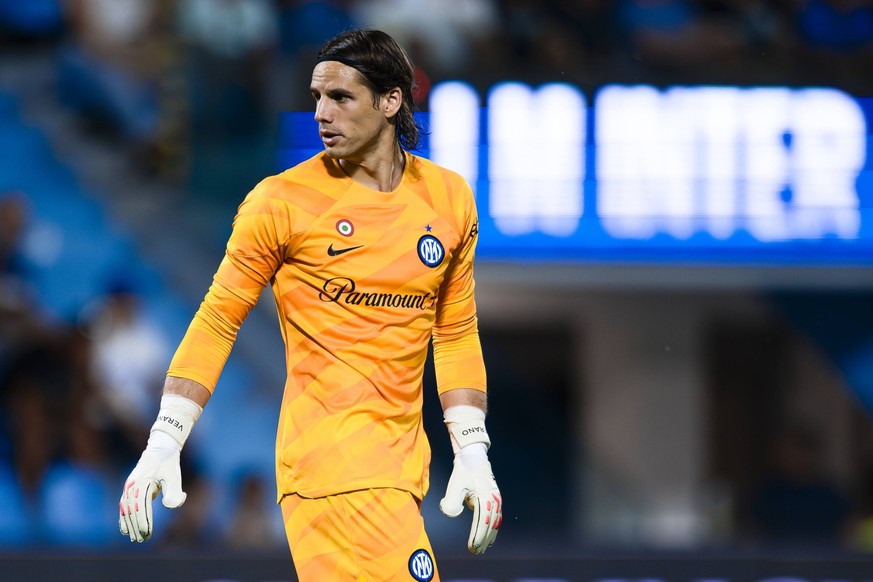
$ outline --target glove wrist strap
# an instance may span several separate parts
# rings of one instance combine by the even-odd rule
[[[485,412],[480,408],[469,405],[457,405],[449,408],[445,411],[444,418],[451,437],[453,449],[456,454],[465,447],[478,443],[484,444],[487,451],[491,443],[485,425]]]
[[[166,394],[162,396],[160,408],[157,418],[151,428],[151,433],[159,431],[172,437],[180,449],[185,443],[202,411],[202,407],[188,398],[175,394]]]

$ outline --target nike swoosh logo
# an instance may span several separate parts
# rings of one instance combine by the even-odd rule
[[[327,254],[330,256],[337,256],[342,254],[362,247],[364,245],[360,245],[341,249],[334,249],[332,244],[328,247]]]

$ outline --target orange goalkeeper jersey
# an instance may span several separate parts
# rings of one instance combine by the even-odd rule
[[[395,487],[422,498],[427,491],[430,450],[422,424],[422,379],[429,343],[433,339],[434,362],[439,393],[458,388],[486,389],[474,298],[473,262],[478,222],[470,186],[457,174],[408,153],[401,183],[393,192],[379,192],[356,183],[343,172],[337,161],[322,153],[257,185],[239,207],[225,256],[204,299],[172,361],[168,375],[195,380],[213,391],[240,327],[265,285],[271,284],[286,350],[287,377],[278,426],[276,458],[279,498],[288,493],[317,497],[367,488]]]

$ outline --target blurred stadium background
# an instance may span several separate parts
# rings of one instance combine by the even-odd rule
[[[872,168],[873,6],[860,0],[30,0],[0,0],[0,580],[295,580],[273,494],[273,439],[283,375],[282,346],[269,296],[247,321],[213,398],[183,455],[188,502],[180,512],[156,509],[156,534],[149,544],[134,547],[116,531],[119,486],[137,458],[156,408],[162,374],[220,259],[236,206],[257,180],[317,151],[307,87],[315,48],[350,25],[382,28],[398,37],[417,63],[422,118],[430,129],[423,153],[464,173],[476,189],[482,222],[477,276],[481,332],[491,388],[492,459],[509,511],[497,545],[481,560],[466,556],[467,519],[445,520],[435,507],[452,461],[428,370],[426,413],[434,454],[431,492],[422,509],[446,580],[654,580],[873,579],[873,172]]]

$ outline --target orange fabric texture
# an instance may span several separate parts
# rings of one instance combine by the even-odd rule
[[[430,450],[421,422],[423,371],[431,338],[439,393],[460,387],[486,391],[486,378],[479,341],[474,293],[473,266],[478,221],[472,191],[460,176],[407,152],[403,178],[397,189],[388,193],[371,190],[348,178],[337,163],[323,153],[257,185],[240,206],[226,252],[208,292],[173,359],[168,374],[197,381],[213,391],[241,325],[266,285],[271,285],[286,346],[287,379],[281,407],[276,449],[278,498],[293,492],[311,498],[364,489],[390,487],[406,490],[421,500],[427,491]]]
[[[408,492],[395,489],[376,489],[311,499],[290,495],[282,499],[281,504],[287,537],[298,576],[301,582],[409,582],[417,579],[438,582],[439,577],[417,500]],[[413,557],[422,551],[427,553],[417,564]]]

